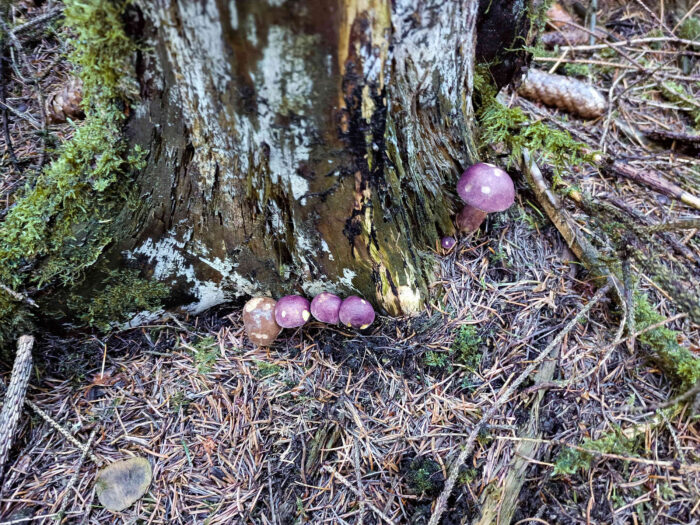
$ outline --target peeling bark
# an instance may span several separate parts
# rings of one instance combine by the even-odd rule
[[[460,206],[453,190],[458,176],[475,158],[471,97],[478,2],[471,0],[308,0],[304,1],[142,0],[136,3],[144,15],[138,31],[146,37],[138,65],[143,102],[133,109],[127,132],[131,142],[149,148],[148,165],[138,177],[139,201],[117,219],[124,234],[103,257],[111,266],[138,266],[154,278],[173,286],[168,306],[181,306],[193,313],[222,302],[252,294],[317,293],[325,289],[340,294],[360,293],[392,315],[417,311],[426,299],[433,269],[431,250],[440,236],[453,234],[452,212]]]

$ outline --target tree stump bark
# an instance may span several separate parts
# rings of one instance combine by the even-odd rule
[[[76,281],[56,284],[57,295],[43,280],[35,294],[45,317],[71,322],[96,299],[119,299],[119,275],[135,275],[167,285],[168,295],[162,306],[196,314],[214,305],[251,295],[300,293],[311,297],[324,289],[342,295],[361,294],[389,315],[417,312],[424,304],[433,275],[433,254],[441,236],[454,234],[453,215],[462,206],[453,189],[462,171],[476,160],[476,132],[472,102],[475,61],[486,61],[499,85],[518,75],[524,52],[516,52],[531,27],[534,0],[421,0],[265,0],[226,2],[222,0],[135,0],[124,16],[125,31],[140,45],[135,67],[141,97],[123,107],[128,117],[125,132],[131,146],[147,150],[146,162],[132,183],[126,203],[112,219],[96,216],[95,223],[109,223],[109,238],[90,252],[90,261],[80,261]],[[124,311],[143,310],[150,300],[125,299]],[[132,320],[138,323],[159,312],[143,312]],[[89,224],[76,243],[90,242]],[[41,265],[52,267],[46,256]]]

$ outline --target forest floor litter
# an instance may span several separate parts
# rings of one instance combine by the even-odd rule
[[[221,306],[195,318],[166,317],[152,324],[112,333],[46,335],[37,340],[34,374],[0,492],[0,523],[315,523],[429,523],[438,506],[443,524],[479,523],[487,509],[495,516],[512,511],[512,523],[700,523],[700,391],[697,384],[682,389],[661,370],[643,336],[660,327],[674,330],[679,345],[698,355],[700,327],[673,302],[673,294],[648,276],[658,268],[618,254],[662,320],[623,331],[627,315],[611,294],[602,294],[518,175],[516,205],[505,213],[490,215],[478,235],[460,240],[448,254],[434,246],[438,270],[428,311],[412,318],[379,317],[367,333],[311,322],[297,330],[286,330],[271,348],[254,347],[243,334],[240,305]],[[638,3],[632,2],[608,10],[598,23],[617,39],[534,53],[533,67],[577,76],[595,85],[607,99],[608,109],[600,119],[585,121],[506,91],[501,99],[525,114],[630,167],[636,173],[660,173],[690,195],[700,198],[700,165],[698,158],[700,38],[671,32]],[[47,125],[36,87],[15,75],[5,85],[7,133],[0,130],[3,175],[0,191],[6,210],[26,174],[52,156],[44,142],[61,143],[71,132],[71,123]],[[697,209],[640,183],[587,163],[554,171],[541,162],[543,175],[627,212],[646,227],[698,219]],[[103,465],[136,456],[149,459],[153,480],[145,496],[118,515],[99,506],[94,481]],[[43,21],[39,39],[28,28],[21,33],[40,91],[47,93],[68,81],[57,31]],[[652,256],[665,269],[698,278],[700,235],[696,228],[654,233],[655,244],[668,250]],[[563,205],[573,225],[603,246],[595,221],[568,200]],[[453,465],[477,428],[452,490],[444,490]],[[533,363],[543,364],[514,391],[510,390],[517,377]],[[0,363],[0,395],[8,384],[12,363]],[[27,11],[28,20],[50,14],[46,6]],[[9,154],[7,132],[15,148]]]

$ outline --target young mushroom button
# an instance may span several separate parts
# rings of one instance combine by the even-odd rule
[[[478,162],[465,171],[457,184],[457,192],[466,204],[462,211],[456,217],[456,225],[461,232],[470,233],[476,231],[479,227],[488,213],[504,211],[513,204],[515,194],[513,181],[505,171],[491,164]]]
[[[362,330],[370,326],[373,322],[375,318],[375,313],[373,308],[369,302],[357,296],[350,296],[342,302],[339,313],[340,322],[345,325]]]
[[[454,246],[456,244],[456,240],[452,237],[450,236],[446,236],[441,239],[441,245],[442,249],[446,251],[446,252],[451,250]]]
[[[341,298],[328,292],[322,292],[313,299],[310,306],[311,314],[320,322],[331,324],[337,324],[339,321],[339,312],[342,301]]]
[[[295,328],[304,325],[310,317],[310,303],[306,298],[296,295],[289,295],[279,299],[275,308],[275,320],[282,328]]]
[[[249,300],[244,307],[242,316],[245,330],[248,337],[253,343],[262,346],[268,346],[272,344],[282,329],[275,320],[274,314],[276,303],[273,299],[266,297],[256,297]]]

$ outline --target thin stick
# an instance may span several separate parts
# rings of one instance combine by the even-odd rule
[[[89,437],[86,445],[82,452],[74,471],[63,493],[61,506],[58,512],[62,517],[69,503],[68,494],[73,487],[76,481],[81,468],[82,468],[83,463],[99,427],[96,426],[91,433]],[[61,500],[59,499],[56,504]]]
[[[510,386],[499,394],[494,403],[475,426],[456,461],[452,466],[444,488],[437,501],[435,508],[428,525],[438,525],[441,517],[447,506],[447,501],[451,494],[459,474],[459,470],[466,460],[472,453],[475,443],[480,431],[495,414],[500,407],[509,400],[518,387],[522,384],[539,365],[548,358],[552,351],[559,346],[564,338],[576,325],[579,319],[590,311],[592,307],[602,300],[612,286],[609,282],[597,291],[591,300],[570,321],[555,338],[525,370],[512,382]]]
[[[700,465],[681,464],[679,469],[672,461],[653,460],[611,453],[607,453],[571,444],[558,440],[551,440],[532,438],[524,438],[508,436],[496,436],[496,439],[510,441],[531,441],[551,445],[565,446],[586,453],[608,459],[612,459],[626,461],[678,470],[682,472],[700,472]]]
[[[671,32],[675,33],[678,28],[684,23],[686,19],[692,15],[699,6],[700,8],[700,0],[698,0],[692,8],[685,13],[685,14],[678,22],[673,28]]]
[[[35,26],[51,20],[63,14],[63,8],[56,8],[42,15],[38,16],[27,22],[14,28],[11,32],[13,36],[15,36],[30,29]]]
[[[595,32],[597,20],[597,14],[598,4],[597,0],[591,0],[590,5],[590,27],[589,44],[592,45],[595,43],[596,39]]]
[[[67,439],[72,444],[84,453],[85,453],[90,460],[98,466],[101,466],[103,462],[90,452],[88,446],[82,443],[67,430],[54,420],[39,407],[27,398],[25,401],[30,407],[52,427]]]
[[[14,290],[4,284],[0,283],[0,289],[2,290],[12,297],[18,301],[22,301],[26,302],[31,306],[38,307],[37,303],[30,298],[26,296],[21,293]]]
[[[614,42],[608,42],[600,44],[590,45],[566,46],[561,46],[559,51],[581,51],[598,50],[613,47],[626,47],[638,44],[642,44],[662,42],[667,42],[676,43],[689,46],[697,46],[699,42],[673,37],[644,37],[646,38],[631,39]]]

